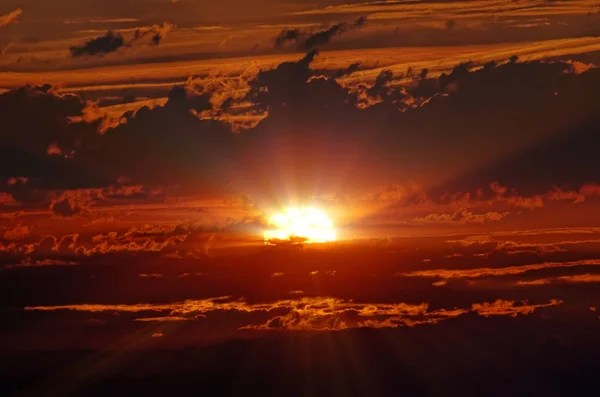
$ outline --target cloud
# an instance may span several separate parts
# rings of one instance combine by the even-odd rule
[[[301,29],[296,28],[292,29],[283,29],[275,39],[275,46],[280,47],[290,42],[296,42],[301,36],[303,34]]]
[[[464,63],[439,78],[424,74],[408,78],[382,71],[374,84],[353,86],[318,73],[310,67],[318,54],[313,50],[297,61],[280,63],[276,68],[248,75],[229,87],[225,77],[196,79],[174,86],[163,105],[126,112],[103,134],[97,133],[101,121],[86,122],[83,113],[89,104],[76,95],[61,95],[51,86],[25,87],[0,94],[0,114],[2,118],[0,177],[5,180],[19,176],[28,180],[3,188],[20,202],[46,202],[49,190],[113,186],[119,177],[129,177],[131,185],[144,186],[147,193],[160,186],[180,186],[182,191],[216,192],[231,188],[263,201],[285,194],[300,196],[352,193],[379,185],[407,184],[432,178],[427,193],[430,200],[447,192],[472,192],[467,196],[446,198],[469,210],[455,214],[467,223],[479,222],[486,213],[490,221],[506,214],[506,208],[477,212],[470,205],[486,201],[473,192],[497,179],[495,187],[515,187],[489,199],[490,203],[538,210],[551,202],[571,200],[580,203],[594,192],[592,183],[599,178],[592,154],[573,157],[557,168],[565,153],[552,151],[552,157],[540,152],[538,164],[509,173],[520,176],[515,185],[505,182],[505,169],[482,165],[525,146],[550,139],[568,125],[579,131],[580,121],[592,117],[595,102],[581,100],[594,95],[593,87],[600,84],[600,73],[596,67],[576,75],[570,63],[516,62],[484,65],[478,70]],[[591,128],[580,133],[564,134],[564,138],[576,143],[573,152],[591,153],[598,144]],[[234,131],[227,117],[255,117],[258,121],[245,129]],[[63,201],[61,213],[78,212],[78,207]],[[467,109],[474,109],[467,121],[458,117]],[[584,166],[585,180],[573,167]],[[551,131],[540,121],[550,117]],[[442,218],[455,212],[433,212]],[[553,112],[547,113],[545,106],[552,106]],[[148,163],[162,166],[148,169]],[[536,176],[544,174],[545,184]],[[548,145],[535,150],[546,152]],[[296,192],[283,192],[293,186]]]
[[[106,305],[100,304],[91,304],[52,306],[28,306],[23,309],[27,311],[72,311],[96,313],[101,312],[143,313],[145,317],[138,317],[134,321],[151,322],[186,321],[207,318],[214,312],[234,312],[240,314],[261,313],[270,317],[265,323],[251,324],[240,327],[241,330],[282,330],[305,331],[323,331],[362,327],[376,328],[410,326],[426,323],[434,323],[471,312],[484,316],[501,315],[513,317],[530,314],[538,309],[561,305],[562,301],[556,300],[540,304],[531,304],[526,301],[509,301],[499,300],[492,302],[477,303],[468,308],[458,308],[429,310],[427,304],[385,303],[363,303],[328,297],[307,297],[298,299],[259,303],[249,303],[243,300],[234,300],[229,297],[220,297],[200,300],[192,300],[163,304],[135,304],[131,305],[119,304]]]
[[[120,48],[125,44],[125,40],[121,34],[109,30],[105,35],[85,41],[83,45],[77,46],[73,46],[69,48],[71,54],[73,58],[78,58],[87,55],[93,56],[106,54],[117,51]]]
[[[16,201],[24,203],[44,202],[47,190],[52,189],[62,189],[84,185],[96,185],[99,181],[89,167],[77,159],[60,156],[48,155],[47,150],[52,145],[60,149],[62,153],[79,153],[85,145],[95,145],[97,123],[84,123],[70,121],[74,118],[81,116],[86,104],[80,97],[68,94],[60,94],[49,84],[39,86],[26,86],[0,94],[0,117],[2,121],[0,132],[0,180],[9,181],[5,186],[0,185],[0,189],[13,195]]]
[[[69,261],[57,259],[44,258],[46,259],[34,260],[29,259],[27,260],[23,260],[16,264],[10,264],[5,266],[5,269],[26,268],[51,267],[60,266],[78,266],[80,262],[74,261]]]
[[[124,234],[120,234],[116,232],[111,232],[94,236],[92,239],[93,246],[89,247],[82,245],[75,248],[75,253],[86,256],[103,255],[119,253],[151,252],[155,253],[170,252],[174,251],[176,247],[186,241],[191,233],[181,230],[173,229],[172,231],[161,234],[153,235],[138,235],[130,230]]]
[[[304,49],[310,49],[328,44],[331,39],[335,36],[360,27],[364,26],[366,21],[366,17],[360,17],[352,23],[341,23],[334,25],[327,29],[322,31],[317,32],[309,36],[304,43]]]
[[[147,318],[137,318],[133,321],[140,322],[172,322],[187,321],[191,320],[189,318],[179,317],[149,317]],[[154,335],[153,333],[153,337],[155,337]],[[159,335],[162,336],[162,334]]]
[[[496,212],[488,212],[480,214],[471,213],[467,208],[463,207],[451,214],[438,214],[436,213],[430,214],[424,217],[412,219],[414,222],[429,223],[457,223],[461,224],[470,223],[483,223],[499,221],[503,219],[511,213],[507,212],[502,213]]]
[[[2,239],[9,241],[19,241],[23,240],[31,234],[33,227],[28,225],[19,225],[21,224],[11,227],[7,227],[2,234]]]
[[[65,191],[53,199],[50,204],[50,208],[54,214],[64,217],[71,217],[77,215],[84,215],[88,213],[95,198],[99,197],[100,192],[95,190],[75,190],[73,191]]]
[[[451,269],[440,269],[422,270],[397,274],[404,277],[420,277],[448,279],[468,279],[488,277],[499,277],[523,274],[529,272],[538,270],[558,268],[568,268],[584,266],[600,266],[600,260],[587,259],[583,260],[568,262],[546,262],[535,264],[494,268]]]
[[[493,302],[477,304],[472,304],[472,311],[476,312],[480,315],[485,317],[498,315],[514,317],[521,315],[528,315],[532,313],[537,309],[561,305],[563,301],[556,299],[552,299],[549,303],[543,304],[530,304],[526,301],[516,302],[499,299]]]
[[[151,274],[146,273],[142,273],[138,275],[140,276],[138,277],[145,278],[162,278],[163,276],[163,274],[157,273],[149,273]]]
[[[70,52],[73,58],[79,58],[83,56],[95,56],[107,54],[115,52],[124,47],[131,47],[144,38],[149,37],[148,43],[153,46],[158,46],[170,30],[171,31],[175,26],[166,22],[161,25],[154,25],[146,27],[141,27],[134,30],[131,38],[127,39],[118,31],[108,31],[104,35],[85,41],[82,45],[69,47]]]
[[[465,187],[472,191],[505,174],[500,167],[485,173],[487,179],[470,177],[470,170],[476,162],[488,163],[490,157],[501,157],[517,146],[514,139],[505,141],[506,129],[519,132],[519,145],[527,147],[529,139],[538,141],[548,134],[548,129],[538,122],[548,113],[537,104],[550,103],[562,112],[561,120],[556,119],[553,130],[559,133],[567,118],[577,125],[586,106],[579,100],[581,87],[572,85],[580,79],[597,79],[597,69],[592,69],[582,74],[571,73],[570,65],[559,63],[551,64],[538,62],[524,63],[490,64],[474,71],[468,64],[458,66],[450,74],[417,80],[413,83],[394,85],[390,76],[385,73],[374,86],[365,88],[365,96],[373,96],[373,87],[383,87],[383,95],[378,93],[379,101],[371,105],[368,100],[364,112],[352,105],[363,103],[360,90],[355,91],[322,77],[312,77],[309,66],[315,55],[311,54],[296,63],[283,63],[277,68],[260,74],[250,84],[252,88],[250,97],[259,107],[269,109],[269,115],[253,131],[258,135],[279,133],[277,138],[264,140],[273,147],[281,147],[288,142],[298,142],[296,149],[286,148],[289,158],[310,158],[315,167],[304,165],[304,170],[322,167],[337,168],[357,161],[351,155],[344,157],[342,152],[360,156],[364,164],[378,163],[378,172],[385,173],[412,163],[414,172],[421,173],[424,167],[431,167],[431,173],[440,173],[440,164],[465,164],[448,173],[459,172],[459,177],[437,177],[449,180],[434,188],[452,192]],[[539,163],[528,167],[526,195],[509,192],[496,200],[520,208],[534,209],[543,207],[543,197],[528,193],[533,190],[546,192],[553,183],[551,178],[540,184],[535,177],[550,157],[540,154]],[[333,141],[341,147],[329,161],[301,151],[311,141],[320,143],[323,153],[332,153],[328,144]],[[436,89],[431,92],[427,101],[419,101],[415,106],[412,93],[419,90],[425,82],[435,82]],[[566,175],[556,179],[562,183],[582,183],[582,178],[575,175],[571,162],[567,173],[557,171],[552,175]],[[462,109],[474,106],[481,109],[466,121],[457,119]],[[517,85],[525,76],[544,81],[536,85]],[[571,160],[580,163],[594,162],[593,155]],[[527,108],[527,120],[516,113],[519,106]],[[590,163],[586,182],[596,180]],[[514,169],[511,175],[519,177],[525,173]],[[566,92],[562,97],[553,94],[557,89]],[[385,117],[385,125],[376,121],[376,117]],[[422,162],[423,156],[431,156],[432,162]],[[360,171],[369,173],[374,167],[363,167]],[[400,152],[405,159],[400,167],[398,159]],[[509,112],[514,118],[505,118],[501,112]],[[595,147],[597,143],[586,140],[588,147]],[[345,177],[328,175],[327,180]],[[360,174],[355,172],[354,181],[360,180]],[[558,151],[551,159],[561,159]],[[469,145],[458,144],[467,138]],[[477,142],[473,136],[486,137]],[[477,131],[487,131],[485,135],[477,135]],[[521,179],[516,187],[525,186]],[[312,138],[318,132],[321,138]],[[558,75],[562,83],[557,86]],[[485,151],[489,156],[480,156]]]
[[[0,15],[0,29],[10,24],[15,22],[22,14],[23,13],[22,9],[19,8],[12,11],[6,14]]]
[[[561,283],[596,283],[600,282],[600,274],[593,274],[587,273],[585,274],[569,275],[554,277],[550,277],[538,279],[528,280],[520,280],[516,282],[516,285],[524,286],[539,285],[545,285]]]
[[[123,232],[108,232],[83,239],[78,233],[64,235],[59,237],[47,234],[43,235],[33,242],[22,242],[10,241],[6,243],[0,242],[0,252],[7,253],[27,261],[35,261],[49,259],[58,259],[82,257],[91,257],[100,255],[144,253],[164,254],[175,253],[178,247],[184,243],[195,230],[194,226],[176,223],[168,226],[136,225]],[[199,228],[198,233],[202,233],[203,229]]]
[[[178,322],[181,319],[193,319],[207,317],[211,312],[232,311],[240,313],[252,313],[259,312],[266,313],[286,311],[287,314],[274,316],[264,325],[248,325],[242,329],[265,329],[314,330],[344,329],[348,326],[344,320],[346,315],[356,318],[375,318],[379,316],[410,317],[415,316],[419,317],[427,315],[427,304],[412,305],[403,303],[356,303],[328,297],[302,298],[295,300],[283,300],[272,302],[250,304],[242,300],[233,300],[227,296],[202,300],[178,302],[170,304],[107,305],[77,305],[25,307],[26,311],[44,311],[67,310],[91,312],[118,311],[116,312],[148,313],[155,312],[160,315],[143,317],[140,321],[152,321],[152,317],[165,321],[161,313],[168,312],[170,317],[176,317]],[[358,326],[355,319],[352,323],[354,327]]]
[[[547,243],[545,242],[521,242],[494,238],[490,235],[474,235],[461,239],[446,241],[452,244],[457,244],[464,247],[475,246],[487,247],[492,250],[509,254],[531,253],[541,255],[549,253],[566,252],[565,246],[572,246],[590,244],[596,244],[600,243],[600,239],[578,239],[555,241]],[[498,233],[497,236],[507,235],[511,235],[511,233]],[[512,235],[519,235],[518,231]],[[535,235],[534,232],[529,235]],[[527,233],[522,234],[527,236]]]
[[[360,17],[352,22],[343,22],[333,25],[327,29],[315,32],[310,30],[305,30],[297,28],[287,29],[282,30],[275,39],[275,47],[281,47],[291,42],[295,43],[304,50],[308,50],[326,45],[330,42],[333,37],[363,27],[367,19],[366,17]]]
[[[144,27],[136,29],[134,32],[133,38],[128,42],[127,46],[132,46],[136,42],[150,35],[150,40],[149,42],[151,45],[158,46],[164,38],[175,26],[166,22],[162,25],[153,25],[149,27]]]

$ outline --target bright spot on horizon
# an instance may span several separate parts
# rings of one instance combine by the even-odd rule
[[[314,208],[288,208],[284,212],[273,215],[269,220],[269,230],[265,230],[264,235],[265,242],[273,240],[291,240],[295,237],[306,238],[307,243],[327,242],[336,240],[336,234],[333,224],[324,212]]]

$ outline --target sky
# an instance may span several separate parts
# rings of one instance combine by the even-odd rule
[[[597,321],[600,250],[600,105],[600,4],[591,0],[491,0],[313,1],[105,0],[4,0],[0,6],[0,295],[0,311],[9,321],[0,327],[2,349],[83,349],[197,346],[273,333],[326,332],[352,329],[411,328],[467,319],[569,319]],[[328,215],[336,229],[337,242],[306,245],[300,250],[264,246],[263,235],[271,215],[293,206],[318,208]]]

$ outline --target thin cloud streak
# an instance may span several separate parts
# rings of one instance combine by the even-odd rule
[[[592,259],[588,259],[570,262],[546,262],[537,264],[514,266],[499,268],[485,268],[463,269],[437,269],[417,271],[396,274],[399,276],[408,277],[442,278],[443,279],[469,279],[487,277],[498,277],[523,274],[531,271],[556,268],[569,268],[583,266],[600,266],[600,260]]]
[[[147,316],[133,319],[140,322],[174,322],[205,319],[213,312],[225,311],[243,313],[265,313],[286,311],[286,313],[271,317],[265,324],[250,324],[240,327],[239,330],[270,330],[323,331],[362,327],[377,328],[388,327],[411,326],[426,323],[434,323],[471,312],[484,316],[500,315],[513,317],[532,314],[535,310],[563,304],[561,300],[554,299],[542,304],[531,304],[525,300],[520,302],[500,300],[493,302],[476,303],[465,309],[460,308],[428,310],[428,304],[422,303],[417,305],[402,303],[362,303],[327,297],[302,298],[297,300],[283,300],[270,303],[248,303],[242,300],[232,300],[228,296],[201,300],[178,302],[167,304],[106,305],[96,304],[65,305],[59,306],[35,306],[25,307],[24,311],[72,311],[96,313],[101,312],[147,313],[156,312],[158,316]],[[161,315],[168,311],[168,316]]]

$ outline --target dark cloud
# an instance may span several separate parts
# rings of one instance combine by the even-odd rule
[[[86,123],[82,114],[88,105],[79,96],[59,94],[50,86],[26,87],[0,94],[0,113],[2,117],[0,171],[1,180],[24,177],[13,184],[4,183],[3,190],[22,202],[43,201],[48,190],[114,186],[119,177],[127,177],[133,185],[165,186],[222,191],[230,186],[247,188],[255,194],[276,197],[292,186],[299,191],[284,194],[311,197],[327,189],[337,191],[371,185],[423,181],[433,186],[432,193],[439,197],[444,192],[474,192],[494,181],[519,190],[494,197],[497,202],[520,208],[534,209],[543,207],[546,201],[569,200],[581,202],[588,196],[579,191],[582,184],[598,180],[597,102],[594,98],[600,83],[600,70],[594,67],[580,74],[572,64],[564,62],[490,63],[478,68],[467,62],[436,78],[423,71],[412,78],[383,69],[372,84],[347,85],[336,75],[328,77],[318,74],[310,67],[317,54],[315,49],[296,62],[286,62],[248,78],[238,90],[247,94],[228,95],[205,82],[193,80],[172,88],[165,105],[127,113],[103,135],[98,133],[99,122]],[[236,134],[224,116],[251,117],[262,114],[261,121]],[[351,65],[341,74],[355,71],[358,65]],[[561,188],[546,196],[551,185]]]
[[[230,129],[225,123],[211,119],[201,119],[198,114],[210,108],[209,96],[190,87],[176,86],[170,91],[168,101],[165,106],[153,109],[143,108],[136,112],[125,115],[126,122],[106,132],[98,148],[90,154],[112,174],[130,178],[136,183],[172,186],[179,185],[186,187],[195,185],[199,190],[209,190],[221,188],[227,183],[227,170],[232,166],[231,159],[234,137]],[[149,173],[148,166],[152,164],[161,165]]]
[[[131,47],[141,40],[149,36],[149,45],[158,46],[167,34],[174,26],[166,22],[162,25],[154,25],[147,27],[142,27],[135,30],[132,37],[127,40],[120,32],[108,31],[105,35],[92,39],[88,40],[79,46],[74,46],[70,47],[70,51],[73,58],[78,58],[86,55],[93,56],[106,54],[114,52],[123,47]]]
[[[174,26],[166,22],[162,25],[154,25],[147,27],[143,27],[135,30],[133,37],[128,41],[127,46],[132,46],[138,41],[144,39],[145,37],[150,36],[149,44],[151,45],[158,46],[162,40],[167,34]]]
[[[338,78],[351,74],[355,72],[359,69],[361,64],[357,62],[357,63],[350,64],[346,69],[343,69],[336,72],[333,77]]]
[[[316,47],[322,46],[328,44],[333,37],[360,27],[364,26],[366,21],[366,17],[361,17],[351,23],[346,23],[346,22],[337,24],[325,30],[312,34],[308,37],[304,43],[304,49],[310,49]]]
[[[2,124],[0,131],[0,181],[7,182],[1,189],[10,193],[20,202],[33,202],[43,200],[44,190],[66,188],[84,185],[104,183],[92,175],[96,173],[84,162],[60,155],[48,155],[48,149],[54,147],[62,153],[78,153],[86,145],[95,145],[98,123],[77,122],[83,115],[86,104],[79,96],[58,94],[51,85],[27,86],[0,94],[0,117]]]
[[[119,32],[108,31],[105,35],[86,41],[83,45],[70,47],[70,51],[73,58],[78,58],[87,55],[93,56],[105,54],[117,51],[120,48],[125,44],[125,39]]]
[[[366,22],[367,18],[363,16],[352,22],[340,22],[324,30],[315,32],[310,30],[304,30],[296,28],[292,29],[285,29],[281,31],[275,39],[275,47],[281,47],[289,43],[295,43],[304,50],[308,50],[328,44],[333,37],[350,31],[356,29],[363,27]]]
[[[302,35],[302,30],[296,28],[296,29],[283,29],[275,39],[275,46],[280,47],[290,42],[296,42]]]
[[[159,33],[155,33],[151,38],[151,40],[152,44],[157,45],[159,45],[161,40],[162,40],[163,36]]]

